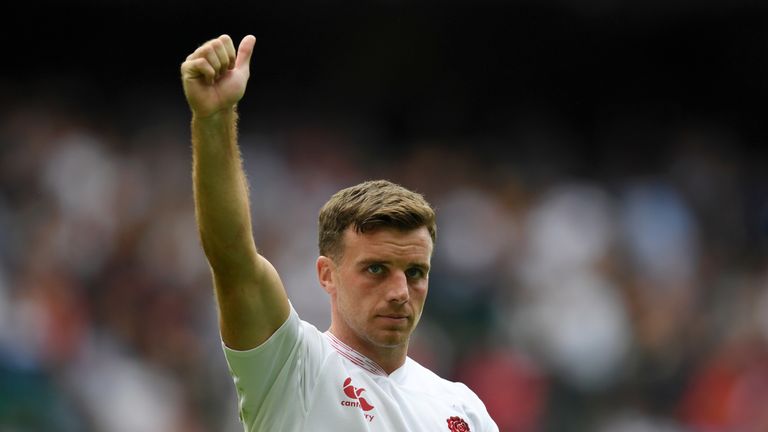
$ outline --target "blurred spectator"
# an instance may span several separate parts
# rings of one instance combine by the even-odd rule
[[[475,390],[480,398],[485,401],[489,412],[501,430],[512,432],[541,431],[546,407],[548,387],[547,378],[534,362],[523,354],[499,348],[476,352],[468,355],[458,367],[456,373],[459,379]]]
[[[519,333],[534,354],[574,386],[588,392],[604,388],[614,382],[620,374],[629,349],[630,335],[629,323],[624,304],[614,284],[601,264],[608,259],[616,236],[613,203],[607,194],[594,185],[578,184],[565,184],[546,193],[530,211],[526,227],[528,247],[526,256],[521,261],[521,275],[523,279],[524,301],[516,305],[512,313],[516,318],[510,321],[513,333]]]

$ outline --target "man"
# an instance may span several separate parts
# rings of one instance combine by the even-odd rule
[[[230,36],[224,35],[205,43],[187,57],[181,68],[184,91],[192,112],[193,178],[197,221],[204,251],[212,269],[224,351],[239,395],[241,419],[247,431],[427,431],[499,431],[479,398],[463,384],[446,381],[407,357],[409,338],[421,315],[426,297],[429,269],[436,229],[434,211],[422,196],[387,181],[371,181],[339,191],[322,207],[319,218],[320,256],[316,263],[319,282],[331,298],[332,324],[325,334],[300,319],[289,302],[277,270],[257,252],[252,236],[247,184],[242,168],[236,133],[236,105],[245,92],[255,37],[246,35],[236,51]]]

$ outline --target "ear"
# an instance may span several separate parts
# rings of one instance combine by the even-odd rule
[[[335,292],[335,285],[333,275],[335,268],[335,264],[331,258],[324,256],[319,256],[316,262],[316,266],[319,282],[323,288],[328,294],[333,295]]]

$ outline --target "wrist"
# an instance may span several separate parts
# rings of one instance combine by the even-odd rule
[[[232,105],[232,106],[211,112],[207,112],[200,110],[192,110],[192,120],[198,122],[212,123],[223,122],[221,121],[227,122],[237,117],[236,105]]]
[[[199,112],[193,112],[191,125],[194,141],[207,142],[216,142],[227,141],[236,135],[237,115],[236,107],[233,106],[229,108],[212,112],[208,114]]]

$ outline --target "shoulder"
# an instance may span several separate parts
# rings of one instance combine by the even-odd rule
[[[498,428],[488,413],[485,405],[475,392],[462,382],[456,382],[443,378],[414,360],[408,358],[408,386],[412,388],[418,386],[418,391],[425,393],[436,400],[441,400],[455,408],[460,407],[460,411],[467,421],[476,426],[478,431],[493,431],[498,432]]]
[[[255,357],[264,356],[273,357],[276,351],[282,352],[285,356],[303,346],[308,346],[308,348],[322,349],[326,343],[322,334],[315,326],[301,319],[291,304],[289,316],[285,321],[268,339],[258,346],[247,350],[238,350],[228,347],[221,341],[227,358],[246,358],[251,359]]]
[[[429,392],[444,395],[449,395],[454,398],[459,397],[463,400],[470,401],[479,400],[476,394],[468,387],[464,383],[451,381],[440,376],[408,356],[407,360],[409,371],[409,386],[416,386]]]
[[[458,408],[462,417],[473,425],[473,430],[498,432],[498,428],[488,412],[484,404],[475,392],[463,383],[451,381],[440,376],[409,357],[407,361],[408,373],[407,385],[413,390],[429,396],[431,400],[442,401],[454,408]]]

